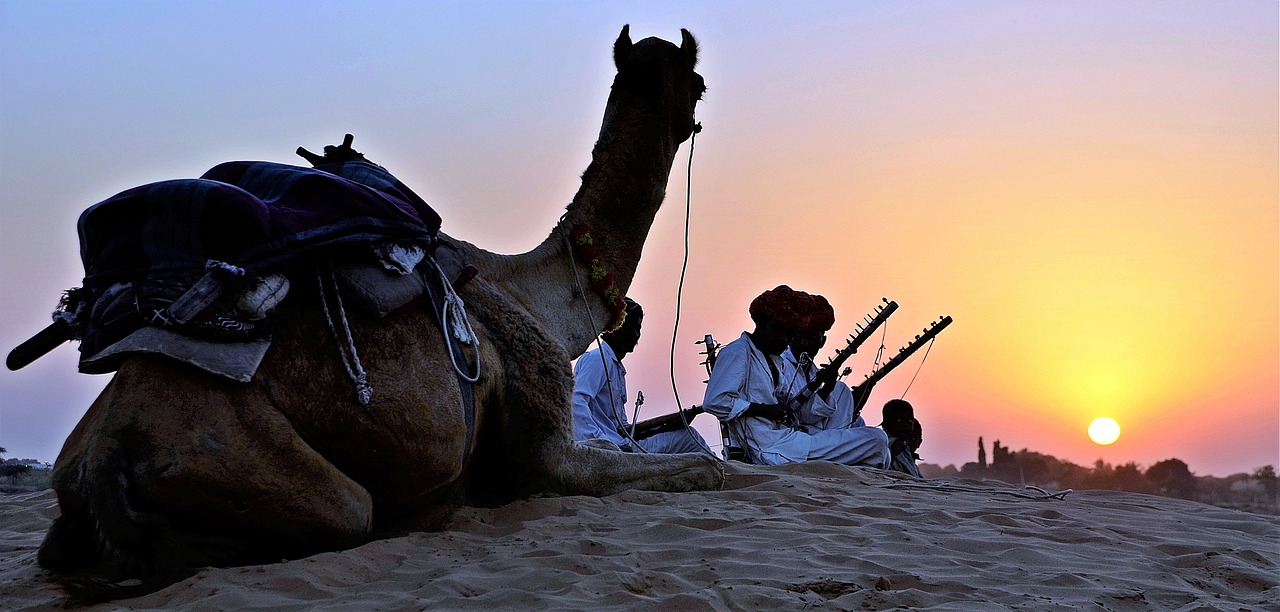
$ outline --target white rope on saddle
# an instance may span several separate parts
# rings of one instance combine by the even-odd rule
[[[477,338],[471,325],[462,299],[458,296],[449,279],[436,261],[431,261],[440,276],[445,293],[441,313],[441,325],[445,332],[446,348],[454,368],[459,377],[471,383],[475,383],[479,380],[481,371],[481,358]],[[473,346],[475,358],[475,374],[471,375],[465,372],[458,362],[453,350],[452,343],[456,341],[465,346]]]
[[[321,271],[317,270],[316,276],[322,308],[330,331],[339,347],[339,352],[346,372],[356,385],[357,398],[361,405],[368,405],[372,395],[372,387],[368,382],[366,373],[359,359],[347,319],[340,292],[331,269],[327,269],[329,282],[332,288],[343,335],[339,336],[326,296],[326,289]]]

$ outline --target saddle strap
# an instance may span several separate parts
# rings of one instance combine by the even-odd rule
[[[425,262],[417,268],[425,283],[425,291],[431,304],[435,321],[442,334],[447,349],[454,364],[466,364],[466,358],[460,342],[452,341],[446,311],[446,300],[453,295],[445,285],[443,278],[433,259]],[[466,432],[463,456],[464,465],[470,454],[474,437],[476,415],[475,414],[474,379],[470,379],[455,365],[454,370],[458,380]],[[476,370],[478,376],[478,366]]]

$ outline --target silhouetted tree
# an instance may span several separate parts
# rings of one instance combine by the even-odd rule
[[[1134,461],[1114,467],[1114,478],[1115,488],[1126,491],[1146,493],[1152,490],[1139,465]]]
[[[980,436],[978,439],[978,465],[984,470],[987,466],[987,461],[986,452],[984,446],[983,438]]]
[[[1280,488],[1278,481],[1275,467],[1271,465],[1267,465],[1256,469],[1253,474],[1253,478],[1259,481],[1266,493],[1267,501],[1273,505],[1277,503],[1277,493]]]
[[[1089,487],[1097,489],[1117,489],[1116,482],[1115,472],[1111,465],[1106,463],[1100,458],[1095,461],[1094,467],[1089,473],[1087,477],[1087,482]]]
[[[20,476],[32,470],[31,466],[24,464],[9,464],[0,464],[0,477],[9,477],[10,483],[16,485]]]
[[[1163,495],[1189,499],[1193,499],[1196,491],[1196,481],[1185,462],[1178,459],[1172,458],[1157,463],[1148,468],[1146,475],[1147,479],[1157,492]]]

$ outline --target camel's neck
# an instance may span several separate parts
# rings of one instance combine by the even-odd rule
[[[493,254],[470,245],[462,245],[467,256],[480,270],[480,274],[521,305],[573,356],[580,354],[613,320],[613,308],[592,285],[591,268],[573,257],[570,232],[574,227],[585,228],[599,251],[598,268],[612,274],[619,291],[625,294],[633,279],[647,234],[665,195],[666,186],[679,144],[666,129],[652,130],[653,121],[619,121],[611,105],[580,188],[561,221],[538,247],[525,254],[508,256]]]

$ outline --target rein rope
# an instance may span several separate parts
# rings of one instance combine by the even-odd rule
[[[570,269],[572,273],[576,292],[582,299],[587,312],[587,319],[592,331],[594,341],[600,357],[602,369],[605,375],[605,380],[608,390],[611,411],[616,418],[619,414],[618,408],[615,402],[615,394],[612,383],[612,378],[608,374],[608,364],[603,354],[600,330],[596,328],[590,303],[581,282],[577,267],[576,254],[574,248],[574,240],[569,231],[565,222],[568,211],[560,219],[559,227],[570,255]],[[640,446],[638,441],[631,435],[630,431],[623,431],[628,439],[639,452],[646,452]]]
[[[676,342],[680,320],[683,290],[689,256],[689,246],[691,203],[692,167],[696,136],[702,129],[701,123],[695,123],[690,139],[690,146],[686,174],[686,190],[685,213],[683,228],[683,258],[676,295],[676,303],[669,357],[669,375],[677,410],[686,431],[691,431],[692,427],[690,422],[685,416],[680,399],[676,383],[674,366]],[[714,457],[715,453],[697,436],[690,435],[708,454]]]
[[[677,411],[686,430],[692,430],[691,424],[682,411],[674,373],[674,359],[676,339],[679,325],[682,294],[689,256],[689,224],[691,205],[691,182],[694,147],[697,135],[702,129],[701,123],[696,123],[690,138],[690,150],[687,164],[685,214],[683,241],[683,258],[677,291],[675,318],[673,328],[669,362],[671,383],[676,402]],[[594,246],[590,241],[588,233],[579,226],[573,231],[578,236],[571,236],[565,222],[568,211],[560,219],[559,226],[571,256],[570,267],[573,274],[576,293],[583,299],[597,349],[601,346],[600,331],[595,326],[592,311],[575,264],[578,253],[575,249],[575,241],[582,236],[588,236],[587,245]],[[600,351],[601,364],[606,373],[605,377],[609,392],[611,410],[615,416],[619,414],[611,379],[607,374],[608,368],[602,351]],[[630,429],[621,431],[632,444],[636,452],[648,453],[632,435],[639,406]],[[716,454],[697,437],[690,435],[711,457]],[[622,296],[611,296],[605,293],[606,300],[620,301]],[[615,316],[613,329],[621,324],[621,317]],[[607,282],[609,289],[616,289],[610,277]],[[597,262],[593,259],[590,263],[594,275]]]

